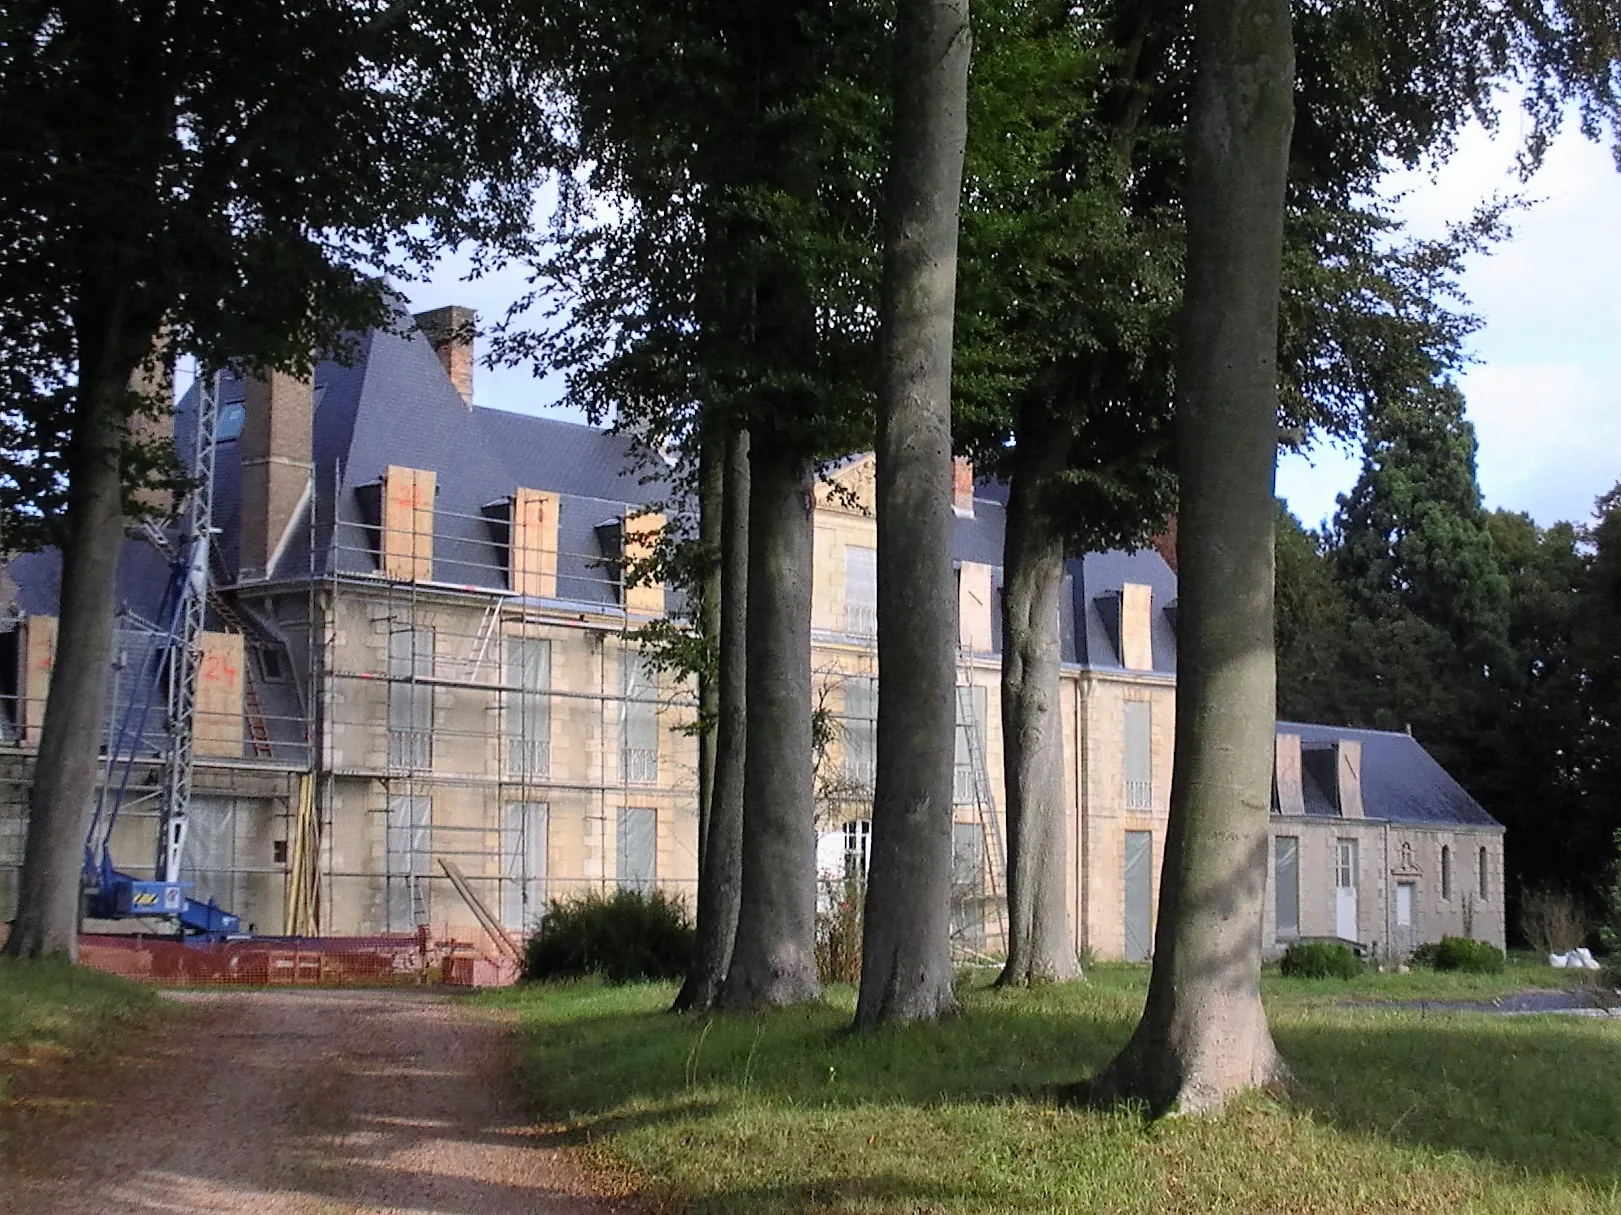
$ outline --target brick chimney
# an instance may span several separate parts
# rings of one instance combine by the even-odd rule
[[[963,457],[953,457],[953,510],[959,516],[969,518],[974,517],[974,471],[972,462]]]
[[[274,371],[263,378],[250,377],[245,384],[244,423],[239,446],[241,458],[241,514],[239,572],[242,578],[267,577],[309,492],[313,465],[312,447],[313,381]]]
[[[1168,519],[1164,530],[1150,539],[1150,544],[1161,556],[1173,573],[1177,573],[1178,560],[1177,547],[1177,518],[1173,515]]]
[[[429,341],[452,383],[468,408],[472,406],[476,314],[472,308],[452,305],[416,314],[414,318],[419,329]]]

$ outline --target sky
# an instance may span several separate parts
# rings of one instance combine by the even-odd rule
[[[1572,124],[1559,136],[1539,173],[1523,187],[1512,170],[1523,131],[1510,108],[1496,137],[1472,127],[1441,170],[1396,174],[1387,186],[1415,235],[1434,236],[1494,195],[1522,191],[1536,202],[1513,219],[1513,238],[1467,261],[1461,286],[1484,323],[1469,341],[1473,362],[1459,377],[1479,442],[1478,477],[1487,507],[1527,512],[1540,524],[1589,518],[1596,498],[1621,480],[1621,176],[1606,146],[1584,139]],[[1306,525],[1315,526],[1333,514],[1336,497],[1354,484],[1360,460],[1352,450],[1322,443],[1307,454],[1284,456],[1278,469],[1278,490]],[[522,273],[513,270],[466,283],[467,260],[451,256],[427,280],[404,288],[416,311],[454,303],[475,307],[484,325],[503,317],[509,303],[527,289]],[[556,405],[564,386],[556,374],[536,379],[527,368],[491,370],[480,365],[475,376],[475,402],[484,406],[584,419]]]

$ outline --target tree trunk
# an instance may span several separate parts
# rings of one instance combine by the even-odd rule
[[[721,611],[721,568],[719,563],[722,541],[727,438],[718,426],[708,426],[700,440],[698,483],[699,510],[698,539],[709,562],[697,591],[697,625],[707,653],[718,657]],[[712,810],[717,744],[718,672],[701,671],[697,679],[699,732],[697,870],[702,876]]]
[[[706,841],[702,850],[697,903],[697,937],[693,964],[673,1007],[678,1011],[707,1009],[716,1003],[730,965],[738,923],[741,880],[746,736],[746,633],[748,614],[749,439],[746,431],[737,430],[726,439],[723,470],[718,666],[714,772]]]
[[[749,450],[748,577],[746,629],[746,700],[748,711],[742,837],[741,892],[736,940],[720,1003],[731,1009],[757,1009],[815,1000],[821,995],[815,957],[816,872],[812,771],[812,691],[810,645],[813,546],[812,475],[810,463],[781,444],[765,441],[756,435]]]
[[[1020,444],[1011,481],[1005,524],[1001,693],[1004,780],[1008,831],[1008,958],[997,984],[1015,987],[1081,978],[1067,903],[1068,862],[1061,709],[1059,611],[1064,572],[1065,540],[1042,504],[1052,477],[1066,464],[1070,442],[1068,425],[1045,425],[1034,419],[1019,426]]]
[[[19,886],[17,912],[5,950],[12,957],[61,954],[76,960],[83,860],[96,777],[114,629],[118,562],[123,539],[121,457],[130,381],[141,356],[121,350],[116,321],[80,316],[76,326],[80,339],[79,394],[68,454],[69,485],[58,614],[58,640],[29,801],[29,820]]]
[[[967,0],[900,0],[895,39],[895,98],[886,222],[877,457],[879,743],[857,1027],[931,1020],[956,1010],[950,952],[956,620],[951,560],[952,478],[950,389],[959,205],[965,140],[969,32]]]
[[[1199,0],[1196,11],[1198,72],[1188,129],[1187,278],[1179,368],[1178,424],[1180,603],[1175,762],[1152,976],[1147,1005],[1132,1040],[1098,1080],[1097,1095],[1137,1097],[1158,1111],[1195,1112],[1216,1108],[1238,1091],[1285,1081],[1259,996],[1260,944],[1274,732],[1273,566],[1277,319],[1284,192],[1292,117],[1293,56],[1288,0]]]

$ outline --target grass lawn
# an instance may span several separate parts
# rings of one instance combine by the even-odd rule
[[[0,957],[0,1103],[5,1099],[8,1074],[22,1060],[37,1061],[98,1053],[112,1049],[128,1026],[156,1013],[154,992],[116,977],[57,961],[17,962]]]
[[[1136,1112],[1083,1113],[1055,1106],[1043,1090],[1093,1073],[1129,1035],[1146,987],[1145,969],[1099,966],[1086,984],[1029,993],[997,993],[978,978],[962,987],[966,1015],[944,1025],[858,1038],[840,1034],[853,1008],[853,992],[835,988],[826,1005],[759,1018],[666,1016],[671,988],[582,985],[519,990],[492,998],[520,1009],[528,1085],[543,1116],[561,1125],[563,1140],[583,1145],[589,1163],[664,1209],[710,1212],[1242,1212],[1249,1215],[1381,1211],[1621,1212],[1621,1024],[1568,1017],[1510,1017],[1346,1006],[1346,1001],[1479,999],[1526,987],[1576,981],[1546,968],[1491,977],[1415,974],[1368,977],[1353,984],[1268,978],[1265,987],[1276,1038],[1297,1076],[1299,1094],[1287,1105],[1256,1096],[1217,1118],[1147,1122]]]

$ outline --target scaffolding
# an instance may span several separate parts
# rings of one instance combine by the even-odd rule
[[[953,782],[952,937],[954,952],[963,959],[984,959],[1005,948],[1007,923],[1005,835],[990,763],[989,693],[1000,667],[961,645],[956,650],[954,702],[956,757]],[[848,595],[837,616],[839,629],[813,631],[813,649],[818,652],[822,707],[836,684],[844,698],[838,718],[837,758],[825,754],[818,778],[819,832],[825,845],[819,852],[818,865],[824,884],[866,872],[877,767],[877,694],[876,611],[874,605],[854,600]],[[841,856],[831,855],[836,843]]]
[[[303,936],[414,932],[485,940],[489,935],[447,874],[452,870],[504,931],[522,933],[558,898],[622,886],[664,889],[694,902],[697,871],[696,695],[690,681],[648,670],[640,660],[634,630],[653,615],[635,610],[625,584],[623,522],[646,509],[640,504],[566,497],[563,509],[610,520],[596,527],[570,527],[537,555],[556,572],[559,595],[525,593],[508,547],[467,542],[489,529],[491,512],[411,509],[405,522],[336,508],[356,495],[333,467],[319,486],[312,477],[296,527],[304,574],[249,581],[224,568],[216,545],[203,678],[211,653],[238,682],[237,698],[198,704],[196,773],[183,878],[260,932]],[[983,844],[965,874],[959,833],[954,883],[978,891],[979,921],[963,903],[953,927],[965,952],[996,951],[1005,935],[1005,855],[988,723],[970,688],[994,687],[994,663],[959,653],[957,830],[976,829]],[[161,774],[172,743],[159,713],[141,729],[111,853],[123,864],[146,858],[156,832]],[[817,668],[841,678],[876,678],[875,621],[862,603],[845,604],[812,639]],[[20,823],[33,720],[20,687],[9,719],[20,726],[0,752],[0,798],[10,787]],[[127,701],[155,626],[127,612],[121,623],[116,701]],[[20,833],[10,853],[0,850],[0,913],[10,905],[5,884],[20,856]],[[390,552],[415,554],[408,569],[390,568]],[[146,542],[162,548],[167,534],[151,528]],[[870,807],[870,767],[860,797]],[[871,817],[854,804],[851,820]]]
[[[292,909],[302,914],[301,931],[400,931],[426,927],[489,936],[480,908],[510,934],[530,929],[553,899],[623,886],[666,889],[693,901],[696,879],[696,741],[685,732],[697,710],[691,682],[648,672],[634,636],[643,618],[629,609],[621,565],[609,543],[591,551],[554,542],[538,555],[550,566],[568,570],[569,600],[521,595],[510,562],[479,558],[479,547],[442,540],[487,525],[489,514],[463,515],[436,505],[430,520],[414,510],[404,535],[385,536],[386,523],[310,521],[309,549],[325,567],[309,584],[307,648],[313,754],[308,797],[293,844],[302,877]],[[397,576],[381,557],[392,546],[434,553],[427,576]],[[623,520],[643,511],[640,505],[583,500],[572,504]],[[437,549],[418,526],[425,522],[442,537]]]

